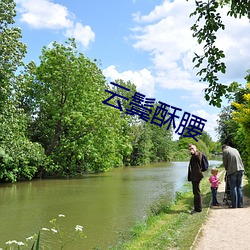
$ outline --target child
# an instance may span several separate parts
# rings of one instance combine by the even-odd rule
[[[219,180],[217,176],[218,172],[218,169],[216,168],[212,168],[211,171],[211,175],[209,179],[210,183],[211,183],[212,197],[212,205],[215,206],[219,206],[219,204],[217,200],[217,193],[218,185],[220,184]]]

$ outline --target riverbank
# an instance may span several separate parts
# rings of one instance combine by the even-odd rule
[[[201,181],[201,187],[203,206],[203,210],[200,214],[190,215],[190,212],[193,207],[193,196],[190,182],[185,186],[185,190],[181,193],[177,193],[176,197],[172,204],[168,206],[160,205],[159,204],[158,209],[153,210],[145,222],[142,222],[137,225],[131,230],[129,238],[128,238],[118,246],[110,249],[124,249],[128,250],[149,249],[161,250],[166,249],[190,249],[192,246],[203,224],[206,220],[209,212],[211,199],[210,183],[209,183],[208,176]],[[220,174],[221,182],[223,182],[224,171],[220,169]]]

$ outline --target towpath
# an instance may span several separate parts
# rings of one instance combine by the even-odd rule
[[[217,197],[220,204],[220,206],[216,207],[211,207],[208,212],[208,216],[207,221],[203,224],[191,249],[194,250],[223,250],[227,249],[234,250],[250,250],[250,198],[244,196],[244,208],[230,209],[223,201],[225,193],[225,182],[223,181],[220,185],[218,189],[218,193]]]

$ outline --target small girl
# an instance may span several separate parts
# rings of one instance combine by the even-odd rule
[[[209,179],[210,183],[211,183],[212,199],[212,205],[215,206],[219,206],[219,204],[217,200],[217,193],[218,185],[220,184],[219,180],[217,176],[218,172],[218,169],[216,168],[212,168],[211,171],[211,175]]]

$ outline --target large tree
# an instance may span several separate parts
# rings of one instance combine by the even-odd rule
[[[16,14],[15,8],[16,6],[14,0],[2,0],[0,3],[0,89],[1,87],[0,96],[0,111],[4,110],[6,105],[11,104],[14,100],[13,95],[13,91],[19,88],[20,81],[16,75],[17,70],[19,67],[24,65],[22,60],[26,53],[26,45],[19,40],[23,37],[22,36],[20,28],[13,26],[14,22],[14,18]]]
[[[241,91],[242,95],[240,99],[238,94],[237,97],[236,95],[235,101],[232,102],[232,106],[237,109],[231,113],[234,121],[236,121],[239,125],[239,132],[241,136],[240,140],[241,144],[239,146],[240,150],[243,155],[243,158],[245,165],[247,175],[250,177],[250,146],[249,142],[250,138],[250,76],[249,74],[246,78],[247,82],[246,87]]]
[[[224,84],[220,83],[218,76],[219,73],[226,73],[226,65],[223,60],[225,55],[222,49],[217,47],[215,43],[217,38],[216,35],[219,30],[224,30],[225,26],[223,23],[219,9],[219,7],[222,7],[226,5],[230,5],[230,10],[227,14],[236,18],[240,18],[247,15],[250,20],[250,7],[249,0],[220,0],[222,1],[214,0],[200,0],[196,2],[196,10],[189,16],[196,16],[197,20],[191,28],[193,35],[197,40],[199,44],[203,44],[203,54],[199,55],[196,52],[192,62],[195,62],[195,67],[199,69],[198,75],[200,76],[200,80],[208,83],[209,85],[205,90],[205,99],[212,105],[220,107],[222,101],[221,97],[228,92],[232,91],[231,87]]]
[[[23,80],[23,76],[20,72],[22,66],[24,66],[23,59],[26,52],[26,45],[21,42],[20,40],[22,36],[20,29],[14,26],[14,18],[16,14],[15,7],[15,2],[11,0],[2,0],[0,3],[0,132],[0,179],[14,182],[19,179],[31,179],[34,175],[40,165],[45,163],[44,154],[41,146],[37,144],[33,144],[27,139],[26,132],[27,125],[26,121],[26,117],[23,110],[20,106],[20,100],[23,96],[25,87]]]
[[[232,111],[233,111],[231,106],[226,106],[228,107],[224,107],[219,114],[219,118],[217,121],[218,125],[216,129],[217,132],[219,136],[219,140],[221,143],[221,145],[226,144],[234,147],[238,146],[236,144],[235,137],[237,132],[239,128],[239,124],[235,121],[232,118]]]
[[[103,74],[96,64],[82,54],[78,52],[74,39],[70,39],[64,44],[59,44],[54,42],[51,48],[43,47],[40,62],[38,66],[33,63],[29,64],[30,75],[27,79],[29,86],[28,98],[24,99],[24,106],[33,108],[29,111],[30,117],[30,127],[29,134],[32,141],[41,143],[45,149],[46,155],[52,159],[57,166],[46,170],[56,174],[69,174],[82,173],[86,171],[104,171],[122,164],[122,157],[120,148],[126,148],[126,145],[121,145],[127,141],[121,138],[120,130],[122,129],[119,110],[104,105],[102,101],[108,98],[108,94],[105,90],[105,80]]]
[[[157,103],[152,104],[151,110],[148,121],[145,121],[146,116],[141,115],[147,110],[144,105],[146,100],[150,102],[150,99],[144,100],[144,97],[138,93],[135,85],[130,82],[125,82],[121,79],[114,82],[116,83],[109,84],[110,88],[116,95],[109,103],[114,106],[119,107],[121,111],[122,127],[121,133],[123,138],[127,138],[130,143],[130,148],[132,151],[131,153],[126,146],[126,151],[122,151],[124,165],[136,165],[147,164],[151,162],[166,161],[171,159],[173,155],[172,152],[172,130],[171,128],[167,130],[167,126],[159,126],[155,124],[151,124],[150,117],[151,119],[157,107]],[[132,108],[135,113],[131,112],[126,112]],[[135,102],[135,96],[141,96]],[[116,104],[119,99],[120,106]]]

